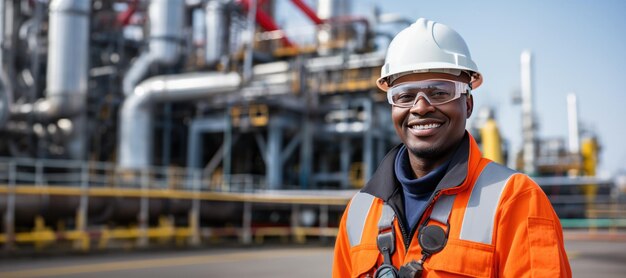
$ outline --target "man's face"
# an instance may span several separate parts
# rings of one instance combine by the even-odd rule
[[[436,106],[431,105],[424,98],[420,98],[412,108],[404,108],[392,106],[392,118],[396,132],[411,154],[421,159],[434,159],[434,163],[441,162],[454,152],[457,145],[464,136],[466,120],[471,115],[473,107],[473,99],[464,94],[460,98],[450,102]],[[469,77],[464,74],[457,76],[440,73],[420,73],[403,76],[393,82],[392,86],[411,81],[419,81],[431,79],[446,79],[469,83]]]

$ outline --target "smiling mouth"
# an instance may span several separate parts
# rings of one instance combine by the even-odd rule
[[[410,129],[419,130],[425,130],[437,128],[441,126],[441,124],[435,123],[431,124],[421,125],[413,125],[409,127]]]

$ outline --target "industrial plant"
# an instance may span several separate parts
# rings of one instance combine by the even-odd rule
[[[0,0],[0,245],[7,249],[64,247],[86,251],[99,248],[143,247],[161,244],[188,246],[207,244],[217,240],[235,240],[249,245],[277,239],[299,242],[334,238],[343,209],[353,194],[368,181],[388,150],[399,143],[390,120],[389,104],[376,85],[393,30],[407,26],[414,21],[378,9],[367,15],[354,15],[352,0],[303,1],[243,0],[60,0],[40,1]],[[611,217],[618,200],[613,180],[596,177],[595,169],[600,148],[595,134],[578,131],[576,96],[570,96],[570,138],[542,139],[537,133],[532,104],[532,52],[521,54],[521,93],[523,150],[507,150],[506,138],[501,138],[492,111],[485,111],[468,129],[481,144],[485,156],[502,163],[513,160],[516,168],[534,177],[550,198],[565,227],[626,227]],[[298,13],[289,16],[308,23],[312,31],[290,37],[276,18],[280,5],[290,5]]]

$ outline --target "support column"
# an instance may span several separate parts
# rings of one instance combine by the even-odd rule
[[[226,112],[225,118],[226,124],[224,131],[224,147],[223,152],[224,150],[223,161],[223,188],[230,189],[231,179],[231,160],[233,136],[232,131],[232,126],[231,111],[232,107],[230,107]]]
[[[139,236],[137,242],[138,247],[147,247],[148,243],[148,236],[147,238],[149,219],[149,200],[148,195],[149,187],[149,182],[148,169],[141,170],[141,190],[140,207],[140,211],[138,216]]]
[[[282,185],[282,169],[283,171],[281,155],[282,137],[282,128],[275,119],[270,121],[269,129],[268,134],[267,150],[266,176],[267,182],[269,189],[279,189]]]
[[[320,239],[322,243],[326,243],[328,239],[326,235],[326,232],[328,228],[329,212],[329,210],[328,205],[320,205],[320,210],[319,223],[321,232],[320,235]]]
[[[75,248],[79,249],[83,251],[88,251],[90,247],[90,241],[89,237],[86,232],[88,214],[89,194],[88,196],[89,184],[89,169],[88,164],[82,164],[81,175],[81,193],[78,211],[77,210],[76,229],[80,235],[80,239],[75,242]]]
[[[342,177],[341,184],[341,188],[346,189],[350,187],[350,180],[349,178],[350,172],[351,152],[350,137],[342,137],[341,141],[340,165]]]
[[[310,126],[311,124],[309,120],[305,118],[302,124],[302,130],[300,131],[302,134],[302,139],[300,149],[300,185],[302,189],[308,189],[310,185],[310,176],[312,171],[313,151],[313,137],[310,130]]]
[[[189,213],[189,227],[191,231],[191,235],[189,239],[190,246],[197,246],[201,244],[200,235],[200,214],[199,216],[200,208],[200,201],[199,197],[201,182],[201,170],[194,169],[192,179],[192,185],[194,196],[192,200],[192,207]]]
[[[187,177],[192,179],[189,181],[187,181],[186,186],[188,189],[189,187],[193,188],[195,182],[194,177],[196,169],[201,169],[200,163],[202,151],[202,147],[201,140],[202,134],[198,126],[195,121],[190,124],[189,130],[187,152]]]
[[[251,222],[252,218],[252,204],[249,202],[244,202],[243,218],[242,225],[243,223],[241,238],[243,244],[250,244],[252,240]]]
[[[4,246],[6,251],[12,251],[14,247],[15,233],[15,225],[14,227],[15,219],[15,197],[16,199],[15,190],[16,168],[15,162],[9,162],[9,172],[8,174],[9,178],[8,183],[7,202],[7,207],[5,212],[4,221],[6,241]]]
[[[373,108],[372,100],[366,98],[363,102],[365,117],[364,123],[365,129],[364,128],[363,156],[363,177],[365,182],[369,181],[373,173],[374,168],[373,149],[373,133],[371,129],[372,126]]]
[[[292,204],[291,219],[291,232],[293,240],[298,243],[304,243],[306,239],[304,234],[302,234],[300,227],[300,205],[298,204]]]
[[[162,147],[162,165],[170,165],[171,155],[171,149],[172,143],[171,145],[172,122],[172,103],[165,103],[163,108],[164,118],[163,116],[162,137],[163,139],[161,147]]]

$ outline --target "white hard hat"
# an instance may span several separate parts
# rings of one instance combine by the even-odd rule
[[[421,18],[397,34],[389,45],[384,65],[381,70],[381,76],[377,81],[378,88],[386,92],[389,85],[394,79],[407,74],[427,72],[440,72],[458,75],[462,72],[467,72],[471,77],[471,89],[479,88],[483,80],[476,65],[472,60],[468,47],[462,37],[454,30],[445,25]]]

